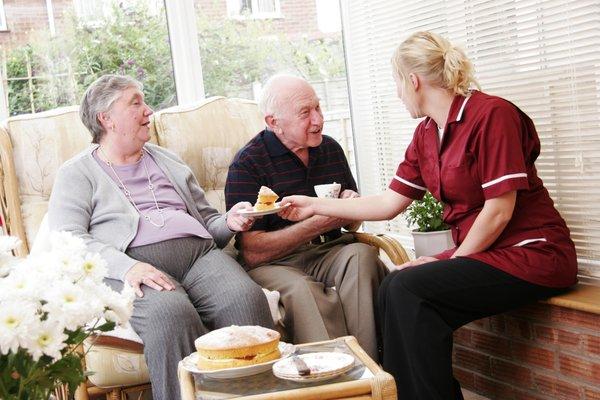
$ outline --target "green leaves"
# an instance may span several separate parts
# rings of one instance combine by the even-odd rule
[[[285,71],[297,74],[307,79],[329,79],[343,76],[345,72],[344,58],[341,40],[331,39],[310,40],[304,37],[291,38],[279,32],[270,20],[244,20],[208,18],[205,14],[200,13],[198,19],[199,42],[206,96],[218,95],[247,98],[252,97],[251,88],[253,81],[261,82],[274,73]]]
[[[32,32],[27,46],[10,50],[7,55],[7,68],[10,115],[42,111],[66,105],[78,104],[85,89],[101,75],[112,73],[130,75],[143,83],[146,102],[156,110],[175,104],[175,88],[165,12],[150,13],[144,0],[121,8],[116,1],[112,13],[90,24],[80,20],[74,15],[67,17],[59,35],[50,38],[46,31]],[[231,97],[253,98],[252,86],[254,82],[261,82],[276,72],[291,72],[310,80],[327,80],[345,76],[345,66],[341,36],[313,39],[298,35],[286,35],[270,20],[253,19],[241,20],[227,18],[209,17],[200,11],[197,19],[199,46],[201,56],[205,91],[207,96],[221,95]]]
[[[90,27],[72,15],[66,18],[65,25],[59,36],[49,38],[46,32],[33,32],[29,39],[29,45],[11,50],[7,56],[7,69],[10,115],[46,110],[67,105],[78,104],[85,89],[97,78],[107,73],[127,74],[143,82],[147,103],[156,110],[175,104],[175,86],[173,77],[170,48],[164,13],[156,15],[149,13],[143,1],[126,9],[120,8],[115,1],[112,15],[102,19]],[[27,77],[29,71],[33,77],[30,81]]]
[[[36,363],[23,348],[16,353],[10,353],[6,355],[0,355],[0,398],[4,400],[29,400],[48,399],[50,393],[58,386],[62,384],[68,385],[70,393],[73,393],[79,384],[84,381],[85,377],[82,366],[81,355],[73,352],[54,362],[47,356],[42,356]]]
[[[415,201],[409,206],[405,212],[406,218],[410,226],[416,226],[418,232],[428,232],[445,230],[449,228],[443,221],[443,204],[433,197],[428,191],[422,199]]]

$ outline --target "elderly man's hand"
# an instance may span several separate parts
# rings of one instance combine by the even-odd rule
[[[134,289],[137,296],[139,297],[143,297],[143,291],[140,289],[142,284],[159,291],[166,290],[174,290],[175,286],[166,274],[147,263],[139,262],[132,267],[131,267],[125,276],[125,280]]]
[[[339,198],[343,199],[354,198],[360,197],[360,195],[356,192],[350,189],[346,189],[340,194]]]
[[[254,211],[252,205],[248,202],[239,202],[232,207],[229,211],[227,215],[227,224],[230,230],[237,232],[246,231],[250,229],[253,224],[255,220],[253,217],[247,217],[242,215],[237,212],[240,210]]]

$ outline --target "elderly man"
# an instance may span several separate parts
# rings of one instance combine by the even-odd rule
[[[315,216],[295,224],[272,213],[257,221],[251,230],[236,236],[236,246],[240,252],[242,264],[257,283],[266,288],[279,291],[285,309],[284,324],[294,343],[300,343],[324,340],[349,334],[354,335],[369,355],[378,360],[374,310],[374,299],[379,285],[387,271],[373,247],[356,242],[351,234],[341,234],[340,228],[349,225],[352,221],[320,216]],[[358,196],[356,185],[341,147],[330,137],[322,135],[323,119],[318,97],[309,83],[302,79],[286,75],[276,75],[265,84],[260,104],[267,127],[238,152],[230,166],[225,191],[228,208],[241,201],[255,202],[260,186],[267,186],[281,196],[296,194],[315,196],[314,185],[337,182],[341,184],[341,198]]]

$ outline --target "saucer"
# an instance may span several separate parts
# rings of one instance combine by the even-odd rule
[[[282,379],[291,380],[297,382],[314,382],[332,379],[350,370],[354,365],[354,357],[346,353],[332,352],[317,352],[298,355],[306,364],[311,370],[310,375],[300,375],[292,359],[288,358],[277,361],[272,367],[274,375]]]

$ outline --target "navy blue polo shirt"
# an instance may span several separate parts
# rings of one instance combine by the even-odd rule
[[[286,196],[299,194],[315,197],[314,185],[334,183],[341,183],[341,192],[347,189],[357,191],[356,184],[341,146],[331,137],[324,135],[322,142],[319,146],[309,149],[309,161],[307,166],[291,151],[285,147],[272,131],[264,130],[258,134],[236,154],[229,168],[225,189],[227,211],[235,204],[242,201],[246,201],[255,204],[260,186],[267,186],[277,193],[282,198]],[[276,214],[271,214],[256,220],[251,230],[270,231],[278,230],[294,223],[281,218]],[[330,237],[339,236],[341,230],[337,229],[326,234]]]

